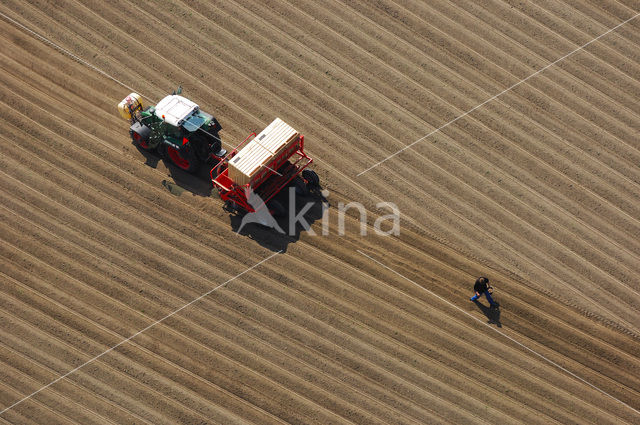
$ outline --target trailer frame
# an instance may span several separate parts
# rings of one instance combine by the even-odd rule
[[[257,136],[256,132],[252,132],[214,167],[210,170],[210,175],[213,185],[218,189],[221,199],[235,207],[239,207],[249,213],[257,212],[249,202],[248,197],[251,190],[259,195],[263,202],[258,209],[263,208],[284,188],[314,161],[304,151],[304,135],[300,134],[297,141],[293,143],[291,148],[285,150],[272,160],[270,164],[276,164],[273,168],[264,166],[267,170],[256,181],[241,185],[234,182],[228,175],[228,163],[251,138]],[[296,157],[294,162],[289,161],[291,157]]]

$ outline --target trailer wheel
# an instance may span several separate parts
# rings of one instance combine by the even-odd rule
[[[275,199],[271,199],[267,204],[268,209],[270,214],[275,217],[280,217],[284,215],[285,214],[285,210],[281,203]]]
[[[316,172],[312,170],[306,169],[302,171],[302,177],[306,180],[308,189],[313,189],[319,187],[320,183],[319,178]]]
[[[180,151],[170,146],[166,146],[166,153],[171,162],[179,168],[191,173],[195,173],[199,166],[199,162],[194,152],[190,149],[188,150],[184,149]]]
[[[309,188],[302,178],[298,177],[296,177],[292,182],[295,189],[296,195],[301,196],[308,196],[309,194]]]

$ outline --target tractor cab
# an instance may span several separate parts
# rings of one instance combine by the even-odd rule
[[[156,117],[163,120],[168,124],[175,127],[181,127],[193,114],[199,110],[199,106],[195,103],[179,95],[169,95],[164,98],[156,105],[154,113]]]
[[[210,153],[221,159],[225,156],[226,150],[222,149],[218,133],[222,127],[217,120],[210,114],[203,112],[196,103],[179,95],[169,95],[162,99],[155,107],[154,115],[165,123],[174,128],[169,130],[177,140],[177,145],[184,145],[191,142],[195,149],[204,149],[206,144],[210,146]],[[198,152],[203,155],[207,152]]]

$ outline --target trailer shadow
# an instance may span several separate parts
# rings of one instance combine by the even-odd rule
[[[314,222],[322,218],[324,210],[327,208],[327,201],[321,195],[313,194],[304,197],[298,196],[294,205],[290,205],[287,199],[278,198],[287,211],[282,217],[275,218],[280,229],[270,227],[256,223],[245,223],[243,226],[243,219],[246,214],[233,213],[229,213],[230,223],[233,231],[241,235],[252,239],[262,246],[272,251],[277,252],[279,251],[286,252],[288,245],[299,240],[301,233],[308,231]],[[301,220],[294,219],[304,208],[305,210]]]

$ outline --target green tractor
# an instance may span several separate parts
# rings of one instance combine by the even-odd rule
[[[225,157],[226,151],[223,147],[218,133],[222,128],[216,118],[210,114],[201,111],[197,104],[181,96],[181,88],[176,92],[165,97],[155,106],[144,107],[140,95],[132,93],[119,104],[118,108],[122,117],[130,121],[130,134],[133,141],[139,148],[148,151],[154,151],[164,158],[168,158],[171,162],[181,169],[193,173],[197,172],[201,164],[215,165]]]

